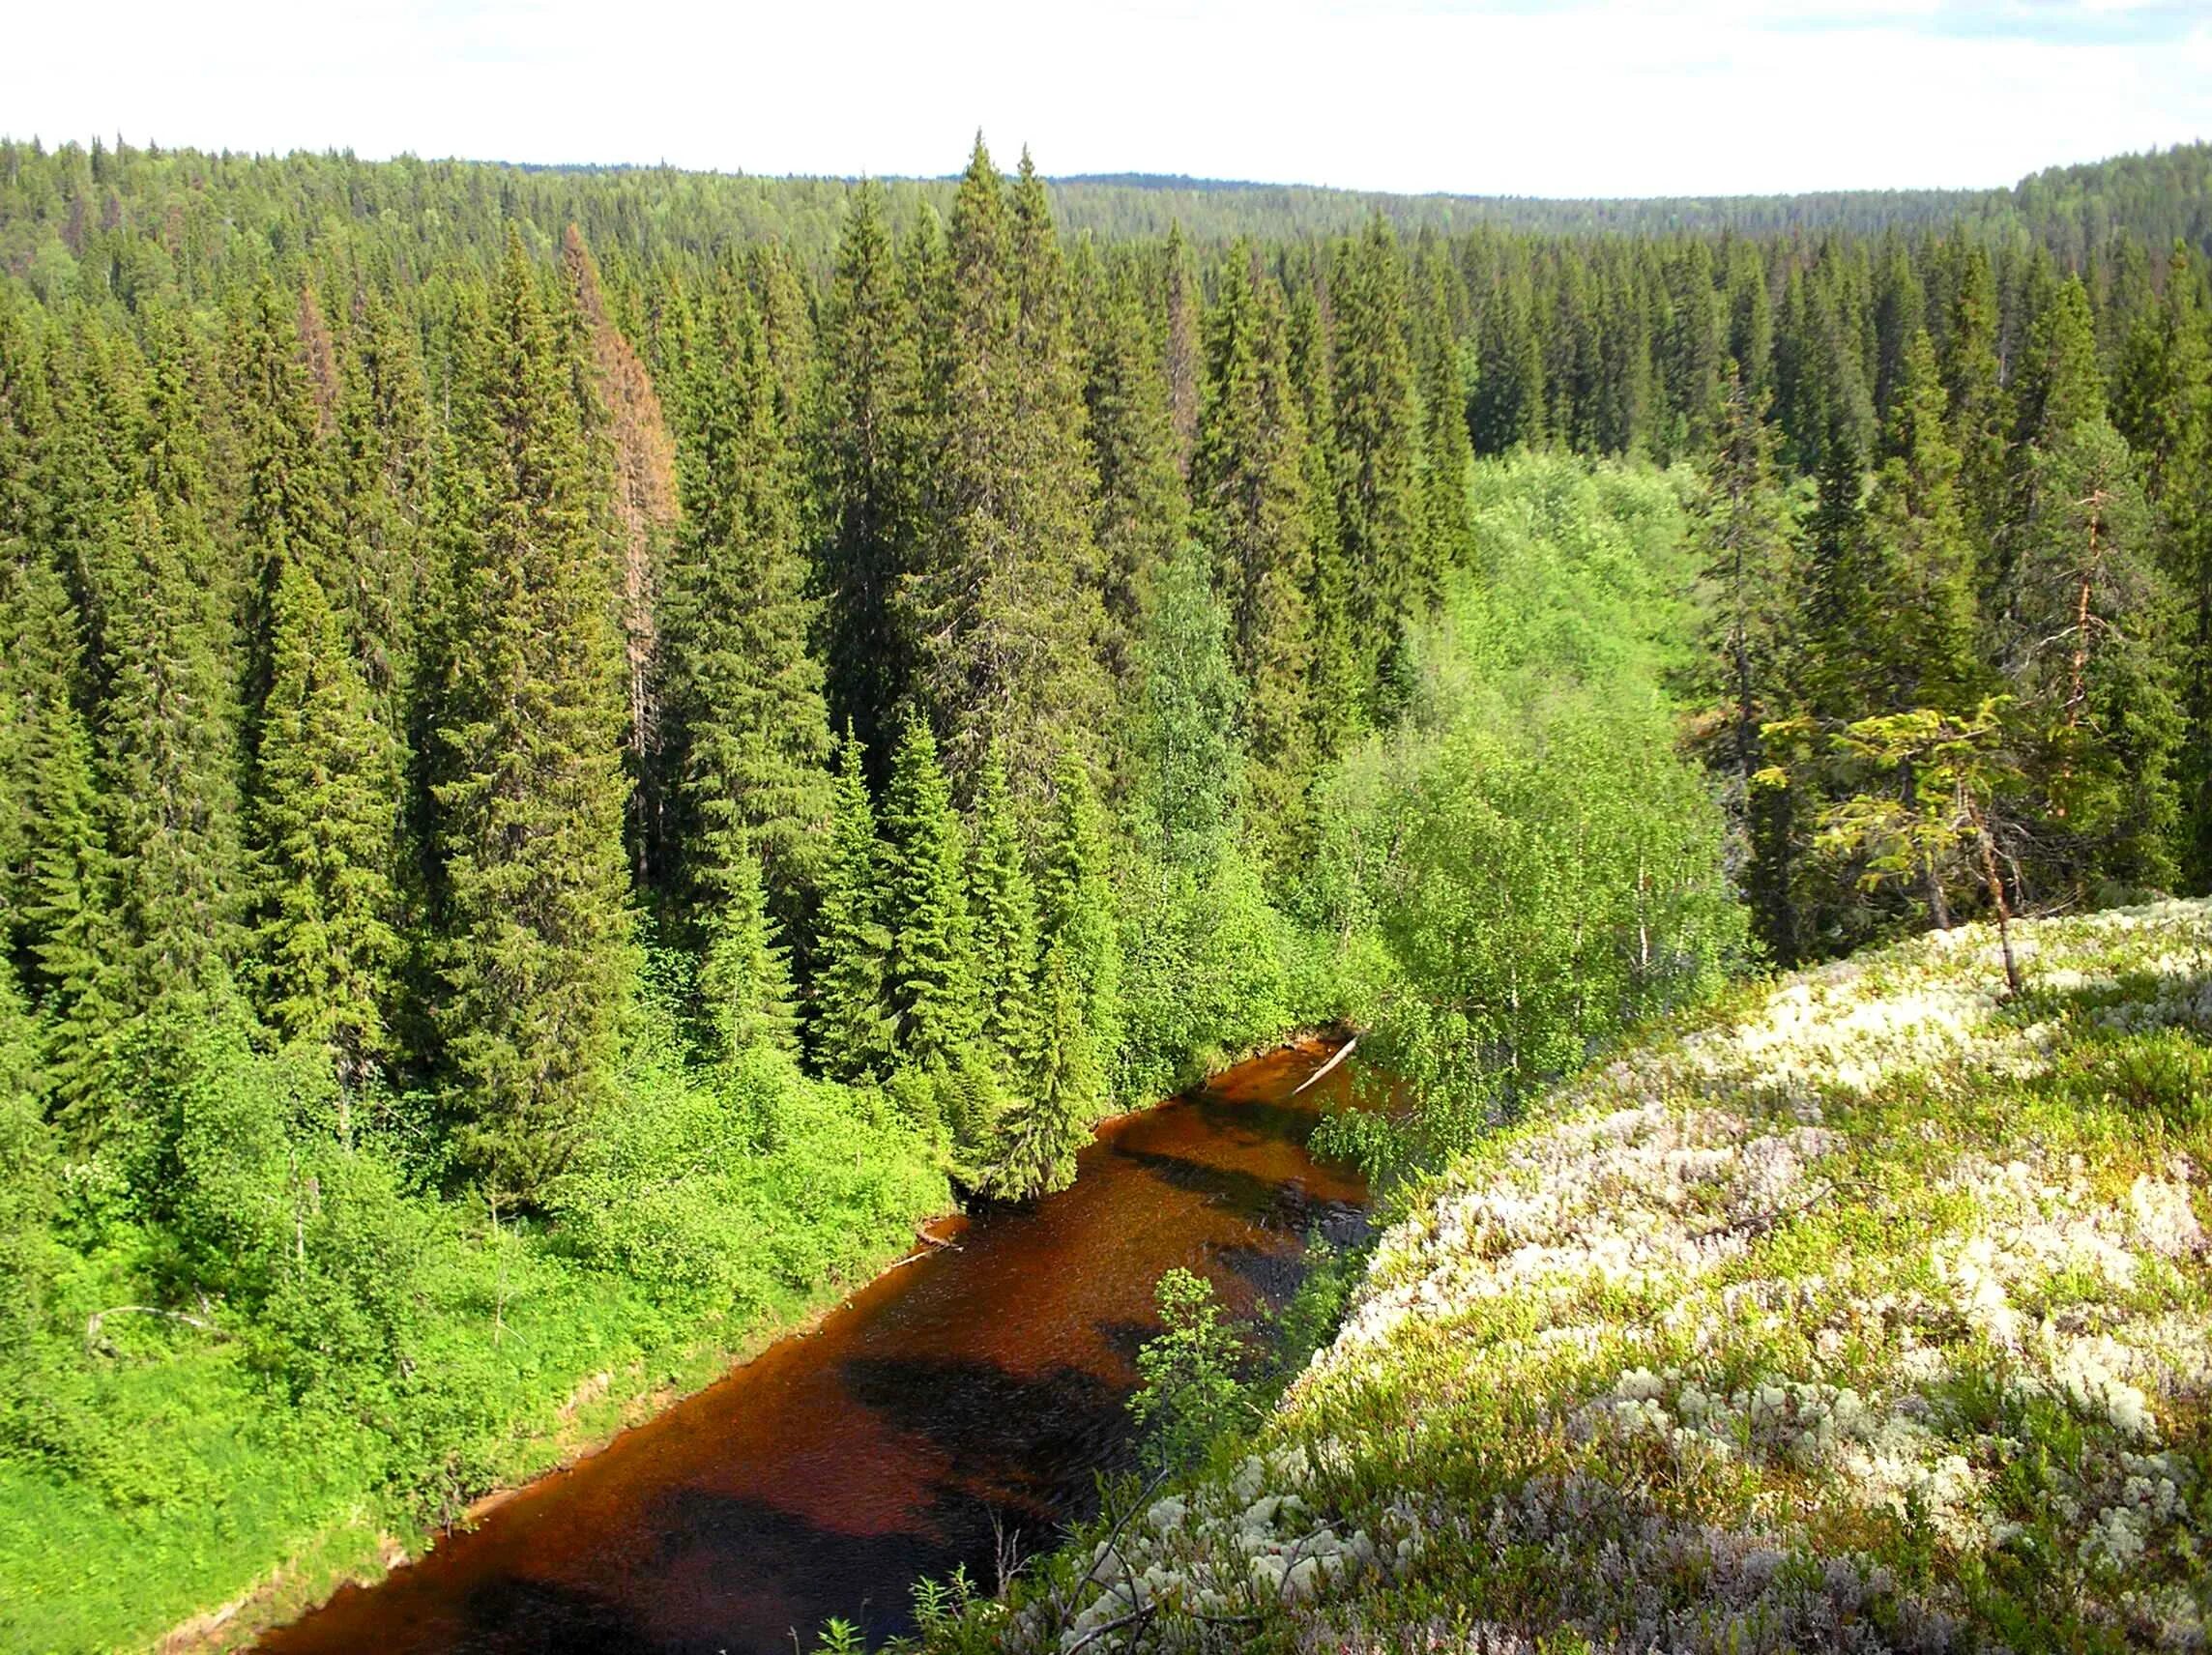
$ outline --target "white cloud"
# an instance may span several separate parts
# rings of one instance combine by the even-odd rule
[[[655,161],[762,172],[953,171],[978,125],[1008,160],[1026,140],[1047,172],[1140,170],[1475,193],[1646,194],[2009,183],[2029,169],[2212,134],[2212,17],[2163,0],[1842,0],[1804,9],[1741,0],[1543,4],[1535,0],[1128,0],[1102,6],[867,3],[684,5],[478,0],[341,9],[242,0],[204,9],[115,0],[93,15],[42,6],[12,17],[0,74],[0,127],[51,139],[101,132],[207,147],[351,149],[534,160]]]

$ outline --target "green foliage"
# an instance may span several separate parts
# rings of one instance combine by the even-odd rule
[[[877,839],[875,813],[861,769],[863,752],[849,730],[840,750],[829,851],[820,873],[809,1041],[818,1067],[830,1078],[851,1081],[880,1075],[888,1065],[895,1031],[886,996],[893,937],[887,920],[883,884],[884,853]]]
[[[570,379],[575,367],[518,240],[510,241],[490,311],[464,317],[464,361],[479,377],[454,413],[456,434],[438,512],[453,594],[436,715],[439,893],[445,923],[439,1033],[471,1120],[463,1139],[470,1163],[505,1189],[528,1197],[559,1167],[576,1120],[593,1107],[611,1055],[615,1013],[628,970],[621,686],[603,519]]]
[[[1142,1383],[1128,1405],[1140,1429],[1148,1433],[1144,1451],[1150,1464],[1164,1468],[1187,1466],[1229,1429],[1245,1408],[1237,1370],[1247,1352],[1243,1338],[1225,1323],[1210,1282],[1187,1270],[1178,1269],[1164,1274],[1155,1287],[1155,1304],[1165,1328],[1138,1352],[1137,1366]]]
[[[269,688],[263,705],[250,816],[255,860],[256,948],[264,962],[259,987],[270,1021],[286,1036],[327,1049],[344,1086],[358,1086],[390,1053],[387,1009],[394,998],[402,943],[393,927],[399,783],[392,747],[378,727],[337,622],[314,577],[301,563],[281,556],[270,602]]]
[[[778,413],[779,383],[768,337],[747,295],[718,290],[711,296],[688,396],[692,432],[679,470],[684,529],[665,585],[663,655],[667,677],[669,790],[678,818],[671,826],[693,910],[711,929],[716,910],[733,902],[747,858],[756,859],[782,912],[790,912],[794,893],[811,884],[818,836],[829,810],[830,739],[820,666],[805,646],[810,625],[794,464]]]
[[[969,906],[965,836],[929,726],[916,718],[908,724],[894,758],[884,808],[884,916],[890,943],[885,986],[901,1054],[923,1065],[950,1062],[979,1031],[979,1006],[973,921]]]

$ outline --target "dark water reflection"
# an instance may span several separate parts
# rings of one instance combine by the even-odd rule
[[[949,1248],[882,1276],[806,1336],[790,1340],[568,1470],[535,1485],[373,1588],[346,1587],[321,1610],[262,1640],[266,1652],[689,1652],[759,1655],[811,1646],[815,1629],[832,1613],[859,1622],[872,1640],[907,1630],[910,1582],[961,1566],[989,1583],[1000,1527],[1035,1549],[1092,1504],[1095,1473],[1128,1464],[1135,1350],[1155,1330],[1151,1284],[1177,1264],[1206,1272],[1239,1314],[1295,1289],[1309,1230],[1347,1236],[1362,1225],[1366,1189],[1354,1173],[1315,1163],[1304,1151],[1319,1096],[1344,1085],[1343,1069],[1294,1098],[1329,1050],[1309,1042],[1240,1064],[1193,1096],[1109,1124],[1083,1155],[1078,1184],[1029,1208],[985,1213]]]

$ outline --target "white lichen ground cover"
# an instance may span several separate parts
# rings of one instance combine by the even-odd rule
[[[2027,992],[2004,1004],[1993,936],[1978,928],[1894,947],[1754,991],[1698,1030],[1640,1049],[1590,1074],[1422,1189],[1382,1241],[1339,1336],[1294,1385],[1250,1455],[1134,1515],[957,1638],[1011,1647],[1382,1649],[2203,1648],[2212,1602],[2212,905],[2170,903],[2021,928]]]

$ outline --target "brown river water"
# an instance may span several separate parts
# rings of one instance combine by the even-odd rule
[[[990,1586],[1001,1530],[1034,1552],[1095,1507],[1095,1474],[1132,1465],[1133,1355],[1157,1326],[1150,1299],[1156,1277],[1178,1264],[1205,1272],[1238,1314],[1289,1297],[1310,1231],[1348,1240],[1364,1226],[1366,1188],[1355,1171],[1315,1162],[1304,1148],[1324,1096],[1344,1094],[1350,1064],[1295,1096],[1332,1047],[1309,1040],[1247,1060],[1184,1097],[1108,1123],[1082,1154],[1076,1185],[1026,1207],[989,1210],[958,1229],[955,1244],[886,1272],[824,1320],[568,1468],[532,1485],[372,1587],[352,1586],[257,1646],[268,1654],[630,1651],[742,1655],[810,1648],[824,1619],[842,1615],[874,1640],[911,1629],[909,1585],[918,1576],[947,1577],[957,1564]]]

